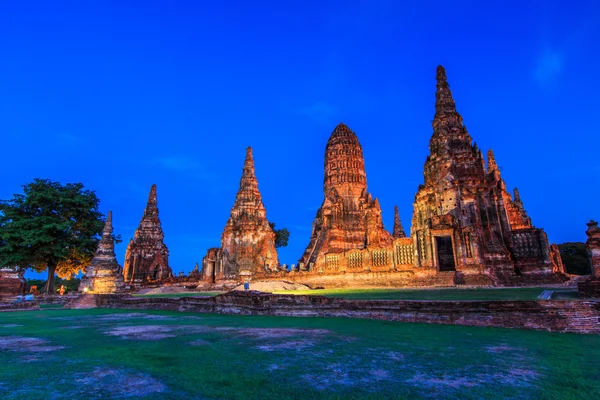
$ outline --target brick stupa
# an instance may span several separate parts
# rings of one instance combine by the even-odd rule
[[[121,267],[117,261],[114,249],[114,244],[112,220],[112,212],[109,210],[106,220],[101,239],[99,243],[94,257],[86,270],[86,274],[82,279],[79,287],[79,291],[93,294],[102,294],[117,293],[123,291],[124,287],[123,277],[121,273]]]
[[[441,65],[437,69],[437,84],[433,133],[429,143],[430,153],[425,163],[424,172],[425,183],[419,187],[415,199],[411,232],[417,252],[416,267],[433,268],[440,272],[455,271],[468,278],[467,283],[486,283],[479,278],[482,272],[492,280],[488,284],[513,284],[518,277],[519,281],[536,283],[556,281],[557,276],[552,272],[560,272],[563,268],[556,246],[550,246],[545,231],[535,228],[525,210],[518,191],[514,189],[514,197],[508,192],[492,151],[487,154],[487,171],[482,153],[472,139],[457,110],[446,77],[446,70]]]
[[[383,226],[379,201],[371,196],[367,190],[367,182],[362,147],[355,133],[341,122],[334,130],[329,139],[325,151],[324,176],[324,200],[314,220],[310,241],[299,263],[300,269],[333,270],[340,268],[340,259],[335,255],[354,249],[377,248],[389,246],[392,242],[392,236]]]
[[[240,283],[250,281],[254,276],[269,274],[279,270],[279,264],[277,252],[275,248],[275,234],[266,217],[266,211],[258,185],[255,170],[252,150],[249,146],[246,151],[246,155],[239,189],[221,238],[221,248],[209,249],[207,254],[203,259],[202,280],[212,283]]]
[[[164,235],[159,217],[159,212],[157,204],[157,189],[155,184],[152,184],[145,210],[139,226],[135,232],[134,237],[130,242],[126,251],[123,276],[126,282],[136,288],[142,286],[149,281],[159,281],[167,278],[172,275],[172,270],[169,264],[169,252],[167,247],[164,243]]]
[[[585,281],[578,284],[579,288],[580,297],[591,297],[600,298],[600,229],[597,221],[592,220],[587,224],[588,228],[586,232],[587,240],[585,244],[591,268],[591,277]]]

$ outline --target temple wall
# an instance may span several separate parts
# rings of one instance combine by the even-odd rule
[[[297,317],[342,317],[371,319],[402,322],[462,325],[539,330],[543,331],[600,334],[600,300],[580,301],[557,301],[549,300],[527,301],[416,301],[394,300],[349,300],[316,296],[275,295],[253,292],[234,292],[210,298],[137,298],[114,295],[96,296],[97,307],[219,313],[223,314],[288,316]]]

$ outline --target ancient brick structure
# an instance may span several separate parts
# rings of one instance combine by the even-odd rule
[[[147,298],[112,295],[94,296],[95,307],[129,309],[162,310],[243,315],[263,315],[280,316],[361,318],[401,322],[461,325],[529,329],[543,331],[600,334],[600,300],[572,301],[534,300],[520,301],[500,300],[442,301],[378,300],[352,300],[319,296],[276,295],[251,291],[232,291],[213,297]]]
[[[342,122],[335,129],[329,139],[325,150],[324,179],[324,201],[315,218],[310,241],[299,263],[299,270],[324,271],[328,273],[348,270],[355,271],[369,270],[373,267],[389,270],[391,265],[390,253],[387,249],[392,243],[393,239],[389,232],[384,229],[379,202],[368,193],[362,148],[356,135]]]
[[[579,292],[581,297],[593,297],[600,298],[600,229],[598,226],[598,222],[592,220],[587,224],[588,228],[586,232],[587,237],[586,246],[591,266],[591,277],[587,281],[579,283]]]
[[[221,248],[215,248],[209,249],[202,263],[202,278],[205,282],[228,283],[234,284],[251,280],[253,276],[273,273],[279,270],[278,256],[275,247],[275,234],[266,217],[266,211],[258,186],[253,159],[252,150],[249,146],[246,151],[246,155],[239,189],[221,238]]]
[[[168,262],[169,252],[167,247],[164,243],[164,234],[162,230],[157,203],[157,196],[156,185],[152,184],[149,196],[145,210],[139,226],[130,242],[126,251],[123,275],[124,275],[125,281],[133,287],[139,287],[150,281],[161,281],[171,276],[172,272]]]
[[[4,267],[0,269],[0,297],[5,296],[11,296],[20,295],[24,292],[26,284],[24,277],[24,271],[17,268]]]
[[[447,82],[444,67],[438,66],[437,73],[436,111],[433,122],[433,134],[429,143],[430,154],[427,158],[424,170],[425,183],[420,186],[415,198],[411,232],[416,250],[415,266],[419,268],[432,268],[438,271],[457,271],[459,280],[482,275],[489,276],[495,284],[512,284],[522,276],[533,276],[536,281],[554,277],[553,271],[562,271],[559,258],[552,257],[549,243],[544,230],[533,227],[516,188],[513,197],[508,192],[492,151],[488,152],[487,171],[482,153],[474,143],[458,113]]]
[[[440,66],[437,70],[437,86],[433,132],[429,145],[430,151],[424,166],[425,181],[415,196],[410,238],[406,236],[396,207],[392,235],[383,226],[379,202],[368,193],[362,148],[356,135],[343,123],[334,128],[325,149],[324,178],[324,200],[314,219],[310,241],[296,268],[286,271],[266,268],[263,260],[254,261],[248,256],[245,276],[269,280],[282,279],[314,286],[345,287],[488,285],[519,285],[562,282],[564,270],[557,245],[550,246],[545,231],[533,226],[516,188],[511,196],[507,189],[492,151],[487,152],[487,168],[482,152],[474,143],[457,111],[446,77],[445,70]],[[233,211],[224,234],[222,248],[209,250],[203,261],[203,279],[207,282],[234,280],[239,278],[240,262],[233,262],[243,251],[232,246],[239,219]],[[247,185],[251,188],[243,197],[253,199],[247,208],[263,210],[252,169],[252,177]],[[250,227],[262,225],[266,220],[260,219],[255,223],[248,223]],[[256,247],[247,254],[254,254]]]
[[[399,213],[398,206],[394,206],[394,220],[393,237],[396,238],[402,238],[406,237],[406,235],[402,225]]]
[[[121,266],[118,264],[114,250],[114,244],[112,220],[112,212],[109,211],[107,217],[104,229],[103,228],[102,236],[91,264],[87,267],[85,276],[82,279],[79,288],[79,292],[84,292],[97,294],[116,293],[123,291],[125,286],[123,279]]]
[[[587,224],[588,228],[586,232],[587,237],[586,246],[588,253],[591,265],[592,277],[595,280],[600,280],[600,229],[598,226],[598,222],[592,220]]]

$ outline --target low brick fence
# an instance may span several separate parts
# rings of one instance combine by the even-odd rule
[[[26,301],[18,303],[14,302],[6,302],[0,303],[0,312],[11,311],[34,310],[40,310],[39,303],[36,301]]]
[[[545,300],[529,301],[423,301],[401,300],[349,300],[319,296],[276,295],[254,292],[232,292],[214,297],[206,298],[199,297],[165,298],[141,298],[118,295],[96,295],[96,306],[106,308],[119,308],[182,311],[246,315],[261,315],[307,317],[339,317],[360,318],[395,321],[529,329],[546,331],[600,334],[600,300],[578,301]]]

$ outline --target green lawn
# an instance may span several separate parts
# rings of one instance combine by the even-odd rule
[[[284,291],[279,291],[273,292],[278,294],[315,295],[323,295],[329,297],[335,297],[362,300],[535,300],[546,288],[466,288],[462,289],[452,288],[442,288],[440,289],[334,289],[312,290]]]
[[[135,294],[132,296],[139,297],[162,298],[170,298],[193,297],[210,297],[218,295],[223,292],[187,292],[183,293],[176,293],[154,294]]]
[[[45,309],[52,309],[63,308],[65,304],[39,304],[40,308]]]
[[[0,313],[0,399],[49,398],[99,399],[103,398],[202,399],[385,399],[451,398],[458,399],[600,399],[600,336],[550,333],[521,330],[402,323],[338,318],[305,318],[219,315],[150,311],[92,309],[88,310],[52,310]]]

